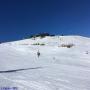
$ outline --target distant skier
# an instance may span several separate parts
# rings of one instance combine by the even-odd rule
[[[38,59],[40,56],[40,54],[39,49],[37,53]]]
[[[86,51],[86,55],[87,54],[90,52]]]

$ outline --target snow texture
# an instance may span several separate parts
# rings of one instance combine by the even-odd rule
[[[90,90],[90,38],[80,36],[76,36],[72,35],[74,36],[56,36],[50,37],[50,36],[43,38],[42,39],[38,37],[34,40],[33,38],[29,39],[22,40],[18,41],[10,42],[0,44],[0,88],[3,87],[17,87],[18,89],[19,90]],[[67,47],[62,47],[62,44],[67,45],[73,44],[73,46],[69,48]],[[35,43],[46,44],[44,45],[35,45]],[[37,52],[39,51],[40,53],[40,57],[37,56]]]

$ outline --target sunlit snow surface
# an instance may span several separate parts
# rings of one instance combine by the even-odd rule
[[[34,41],[33,39],[29,39],[18,41],[4,43],[0,44],[0,87],[17,87],[18,89],[19,90],[90,90],[90,38],[88,38],[80,36],[55,36],[53,37],[46,37],[42,39],[38,38],[37,37]],[[70,48],[62,47],[61,48],[61,44],[74,44],[74,46]],[[46,44],[44,46],[34,45],[32,45],[36,43],[42,43]],[[9,71],[11,70],[17,70],[19,71],[11,72],[4,72],[2,73],[1,71]],[[41,54],[39,58],[37,56],[37,51],[39,50]],[[88,55],[87,53],[88,50]],[[25,70],[20,70],[23,69]]]

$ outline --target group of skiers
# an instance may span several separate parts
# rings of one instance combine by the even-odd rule
[[[39,50],[37,52],[37,57],[39,58],[41,54]],[[87,54],[90,52],[86,51],[86,55]],[[55,59],[55,57],[52,58]]]

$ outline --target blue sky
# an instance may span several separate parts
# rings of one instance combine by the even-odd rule
[[[0,0],[0,41],[9,41],[21,39],[26,36],[29,35],[38,33],[43,32],[48,32],[52,34],[58,34],[71,35],[71,34],[87,36],[90,37],[90,0]]]

